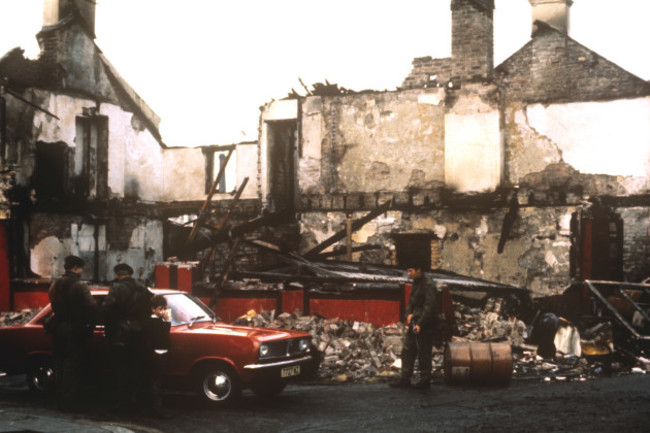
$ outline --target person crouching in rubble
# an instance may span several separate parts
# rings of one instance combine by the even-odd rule
[[[432,364],[432,349],[434,338],[435,325],[436,291],[435,285],[423,275],[423,271],[428,269],[428,265],[415,264],[407,270],[409,278],[413,280],[412,286],[406,311],[406,322],[407,330],[403,339],[403,348],[401,356],[402,366],[400,379],[389,384],[393,388],[410,388],[414,364],[417,357],[421,374],[420,380],[413,387],[417,389],[425,390],[430,389]]]

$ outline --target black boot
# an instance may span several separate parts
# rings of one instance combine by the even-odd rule
[[[422,378],[413,386],[415,389],[422,390],[428,390],[430,387],[431,383],[431,379],[429,378]]]

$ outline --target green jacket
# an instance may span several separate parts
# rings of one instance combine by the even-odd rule
[[[63,336],[91,336],[98,318],[98,309],[95,301],[91,294],[89,289],[85,282],[80,279],[80,275],[66,270],[65,274],[52,285],[48,293],[54,315],[54,317],[50,325],[50,331],[56,335]]]
[[[101,305],[101,309],[105,319],[105,327],[106,335],[111,343],[116,344],[125,344],[130,335],[134,333],[140,333],[143,331],[145,322],[151,313],[150,301],[152,294],[144,285],[129,277],[114,281],[107,295]]]
[[[419,325],[423,331],[433,331],[435,326],[436,290],[435,285],[428,279],[424,275],[413,281],[412,287],[406,311],[406,315],[413,314],[413,325]]]

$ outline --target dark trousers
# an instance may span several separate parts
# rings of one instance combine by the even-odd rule
[[[123,409],[132,409],[135,402],[135,395],[140,383],[141,373],[141,339],[139,335],[129,336],[125,344],[111,344],[110,349],[111,379],[110,388],[111,403],[118,408]]]
[[[404,336],[403,343],[403,348],[401,357],[402,363],[402,373],[401,371],[402,380],[410,380],[413,373],[416,357],[418,361],[422,380],[430,380],[432,368],[432,353],[434,333],[429,331],[421,331],[418,335],[408,330]]]
[[[162,407],[162,394],[164,386],[164,378],[166,373],[167,361],[167,353],[161,354],[153,352],[151,360],[150,395],[151,393],[151,405],[153,410],[160,410]]]
[[[84,337],[65,335],[54,336],[53,342],[55,369],[56,376],[55,380],[56,386],[57,404],[61,410],[79,410],[86,401],[83,390],[83,385],[87,380],[89,365],[89,355],[88,340]]]

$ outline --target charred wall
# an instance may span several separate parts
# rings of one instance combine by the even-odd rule
[[[444,95],[440,89],[431,90],[356,94],[334,98],[322,97],[307,98],[303,105],[302,135],[308,137],[308,141],[303,141],[303,159],[300,163],[299,181],[302,194],[324,193],[373,193],[377,191],[402,191],[411,188],[425,189],[437,187],[443,181],[444,117]],[[304,170],[309,163],[313,169]]]
[[[124,262],[130,264],[136,272],[136,277],[144,280],[151,278],[155,263],[162,260],[162,222],[145,217],[112,215],[105,215],[98,219],[90,216],[49,212],[47,213],[32,213],[30,220],[30,245],[31,261],[30,265],[32,272],[43,278],[54,278],[63,274],[63,259],[69,254],[76,254],[86,261],[83,277],[95,281],[106,281],[112,279],[112,269],[115,264]]]
[[[502,253],[497,253],[502,234],[503,225],[507,209],[502,208],[475,210],[458,209],[452,210],[389,211],[369,223],[353,235],[353,246],[372,244],[379,246],[379,250],[354,253],[353,260],[387,264],[400,265],[397,261],[395,234],[408,233],[430,237],[432,267],[444,269],[471,276],[530,288],[537,294],[548,294],[561,290],[569,281],[570,218],[573,207],[555,207],[543,208],[528,207],[520,209],[520,216],[506,233],[507,239]],[[307,249],[336,232],[345,228],[345,213],[339,212],[318,213],[312,212],[302,215],[303,249]],[[354,218],[364,213],[353,213]]]

